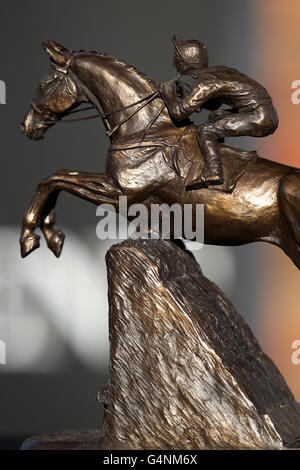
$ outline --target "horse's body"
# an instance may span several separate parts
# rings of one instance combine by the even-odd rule
[[[61,231],[54,229],[56,199],[60,191],[64,190],[96,204],[111,203],[118,207],[119,196],[127,195],[129,202],[162,203],[172,204],[176,202],[194,204],[205,204],[205,243],[221,245],[237,245],[259,241],[266,241],[280,246],[300,269],[300,170],[267,160],[246,152],[224,146],[220,146],[227,187],[222,188],[216,187],[186,192],[184,188],[195,154],[199,150],[194,127],[189,121],[179,127],[171,120],[162,100],[158,95],[155,85],[135,69],[118,60],[96,53],[71,53],[52,41],[46,48],[55,65],[50,71],[47,79],[42,81],[34,102],[22,125],[23,132],[31,138],[40,138],[48,127],[73,108],[83,102],[91,102],[103,114],[108,131],[111,135],[111,147],[108,154],[107,174],[94,174],[61,170],[40,183],[24,219],[21,241],[22,256],[25,256],[39,246],[39,237],[33,232],[38,226],[42,229],[50,249],[59,257],[64,237]]]

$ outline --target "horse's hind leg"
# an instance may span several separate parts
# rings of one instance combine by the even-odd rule
[[[284,176],[280,186],[279,202],[284,219],[283,227],[283,231],[286,235],[285,246],[286,244],[285,250],[299,269],[300,269],[300,171],[295,171]]]

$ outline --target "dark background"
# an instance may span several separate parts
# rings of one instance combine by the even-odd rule
[[[52,128],[42,142],[33,142],[23,136],[17,126],[26,112],[39,80],[47,70],[48,58],[41,48],[42,41],[53,39],[71,49],[97,50],[123,59],[147,74],[158,83],[173,77],[171,36],[175,33],[183,39],[197,38],[206,43],[209,49],[211,63],[229,65],[255,76],[251,60],[253,51],[252,2],[240,0],[154,1],[149,2],[133,1],[50,1],[29,0],[25,2],[1,2],[0,21],[0,79],[7,83],[7,104],[0,106],[1,129],[0,133],[1,179],[0,227],[10,227],[18,233],[24,212],[39,181],[60,168],[99,172],[104,171],[107,143],[102,123],[97,120]],[[107,363],[99,362],[99,368],[89,368],[78,357],[69,345],[64,345],[65,366],[49,373],[15,370],[8,364],[0,369],[0,440],[3,448],[17,447],[22,439],[33,434],[68,428],[96,427],[100,425],[102,409],[95,402],[96,389],[107,380]],[[254,274],[254,266],[259,263],[259,245],[229,249],[236,268],[235,284],[228,293],[238,309],[252,325],[255,306],[255,294],[258,280]],[[67,228],[88,244],[90,239],[81,235],[90,225],[94,239],[96,219],[94,206],[63,193],[58,204],[58,220],[60,225]],[[2,261],[1,272],[5,274],[20,256],[17,241],[11,257],[4,256],[7,247],[1,244]],[[72,324],[72,311],[66,311],[66,315]],[[1,331],[1,316],[0,312],[0,340],[5,333]],[[219,269],[217,264],[210,267],[212,271]],[[90,245],[91,252],[95,249],[93,240]],[[40,276],[45,275],[40,264]],[[38,251],[33,256],[43,256]],[[250,148],[256,148],[252,140]],[[15,290],[10,295],[15,296]]]

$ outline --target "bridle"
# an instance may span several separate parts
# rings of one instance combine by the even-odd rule
[[[64,124],[102,117],[100,118],[106,119],[111,116],[117,113],[133,107],[139,104],[143,104],[127,116],[116,125],[113,131],[109,131],[109,135],[116,131],[123,123],[129,119],[138,112],[145,106],[151,102],[161,94],[157,91],[131,104],[107,113],[103,113],[99,112],[98,114],[78,118],[55,120],[50,121],[44,120],[42,121],[46,124]],[[69,115],[94,109],[97,107],[95,106],[90,106],[83,108],[69,112],[68,115]],[[31,103],[31,106],[36,113],[42,115],[44,111],[39,109],[34,103]]]
[[[44,124],[48,125],[61,124],[65,124],[98,118],[101,118],[105,120],[109,117],[117,113],[122,112],[135,106],[140,105],[126,116],[111,129],[106,132],[109,137],[111,136],[127,121],[155,99],[162,96],[158,90],[150,94],[133,103],[106,113],[102,112],[98,109],[98,114],[86,116],[78,118],[46,120],[42,118]],[[53,93],[53,95],[64,79],[66,82],[66,86],[70,94],[74,96],[71,91],[66,80],[71,62],[75,53],[71,53],[66,63],[65,67],[61,67],[57,64],[53,62],[53,65],[57,71],[61,72],[64,74]],[[165,106],[164,102],[161,108],[160,107],[157,113],[148,125],[146,129],[147,131],[153,125]],[[97,108],[95,105],[94,105],[83,108],[74,110],[67,114],[69,115]],[[47,113],[47,110],[39,109],[32,101],[31,106],[34,111],[42,117],[44,113]],[[174,81],[180,81],[181,73],[178,73]],[[58,116],[54,113],[55,116]]]

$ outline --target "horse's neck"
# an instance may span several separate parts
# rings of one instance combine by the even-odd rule
[[[106,114],[133,104],[150,95],[157,91],[155,85],[148,79],[133,68],[128,66],[123,62],[104,55],[92,55],[86,54],[77,57],[72,65],[72,69],[78,77],[96,98],[100,106],[100,111]],[[163,102],[161,98],[157,98],[150,103],[143,107],[131,118],[120,126],[114,135],[114,141],[131,135],[141,133],[155,120],[155,125],[158,129],[161,118],[166,126],[169,122],[172,127],[172,123],[165,109],[158,117],[159,112],[163,106]],[[108,116],[107,120],[110,128],[112,129],[132,112],[140,107],[142,103],[132,107]]]

